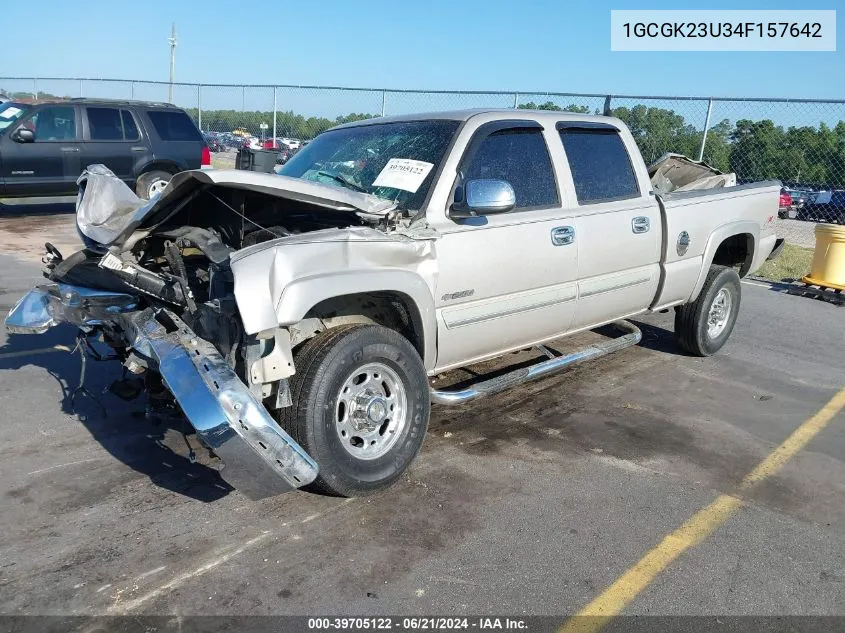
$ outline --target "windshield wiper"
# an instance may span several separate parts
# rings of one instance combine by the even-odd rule
[[[366,189],[347,179],[339,175],[323,171],[318,171],[317,174],[328,177],[345,186],[352,189],[363,193],[367,193]]]

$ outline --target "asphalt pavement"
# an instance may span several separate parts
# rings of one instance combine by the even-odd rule
[[[783,441],[821,410],[845,385],[845,309],[746,282],[735,332],[721,354],[703,360],[682,355],[672,342],[672,313],[636,318],[645,335],[639,346],[508,392],[454,408],[435,407],[423,451],[402,481],[374,497],[347,500],[297,492],[255,502],[230,489],[213,469],[188,462],[178,430],[154,425],[143,416],[143,402],[126,403],[103,391],[120,370],[116,362],[90,363],[87,385],[93,396],[70,401],[80,370],[70,328],[58,327],[41,336],[0,336],[0,406],[5,413],[3,458],[0,462],[0,614],[303,614],[570,614],[578,612],[682,524],[721,495],[741,495],[743,502],[721,525],[678,556],[626,604],[624,614],[679,615],[845,615],[845,414],[838,412],[802,450],[753,489],[739,494],[741,481]],[[4,311],[38,278],[37,244],[28,250],[0,248],[0,304]],[[591,332],[559,344],[571,350],[601,336]],[[6,244],[13,219],[6,218],[0,236]]]

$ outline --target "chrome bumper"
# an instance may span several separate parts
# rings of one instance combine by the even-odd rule
[[[115,319],[119,314],[137,309],[137,299],[128,294],[97,290],[68,284],[52,283],[36,287],[23,296],[11,310],[4,321],[8,332],[20,334],[38,334],[46,332],[49,328],[64,322],[85,328],[96,326]]]
[[[222,477],[234,487],[255,499],[282,493],[311,483],[318,474],[318,465],[275,421],[211,343],[200,338],[174,314],[167,309],[138,311],[132,296],[60,284],[50,284],[35,288],[18,302],[6,319],[7,330],[18,333],[40,333],[61,322],[68,322],[81,327],[96,326],[107,320],[120,327],[131,347],[157,367],[165,385],[173,395],[201,441],[223,460]]]

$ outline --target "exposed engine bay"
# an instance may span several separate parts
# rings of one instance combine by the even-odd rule
[[[364,194],[337,189],[338,201],[319,198],[307,190],[315,186],[296,181],[302,191],[281,191],[255,187],[245,188],[202,180],[203,172],[187,172],[176,177],[163,195],[148,202],[140,199],[107,168],[97,165],[89,167],[79,179],[80,193],[77,204],[78,230],[87,247],[65,259],[54,249],[46,258],[45,277],[55,282],[137,295],[142,306],[173,311],[202,338],[212,341],[233,369],[238,363],[238,348],[244,344],[244,335],[233,292],[234,284],[229,258],[233,252],[272,240],[314,232],[353,227],[386,227],[397,215],[383,212],[392,206],[389,202]],[[117,337],[107,342],[117,348]],[[352,205],[343,200],[352,197]],[[280,181],[283,177],[267,176]]]

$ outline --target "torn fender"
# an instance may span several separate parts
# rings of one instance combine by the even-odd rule
[[[426,351],[424,361],[426,367],[433,366],[435,349],[436,325],[432,290],[436,274],[435,239],[414,239],[405,235],[383,232],[367,227],[351,227],[343,229],[330,229],[271,240],[232,254],[230,262],[234,277],[235,296],[246,333],[250,334],[295,323],[303,319],[312,307],[325,299],[358,293],[391,291],[405,295],[416,305],[422,324]]]

